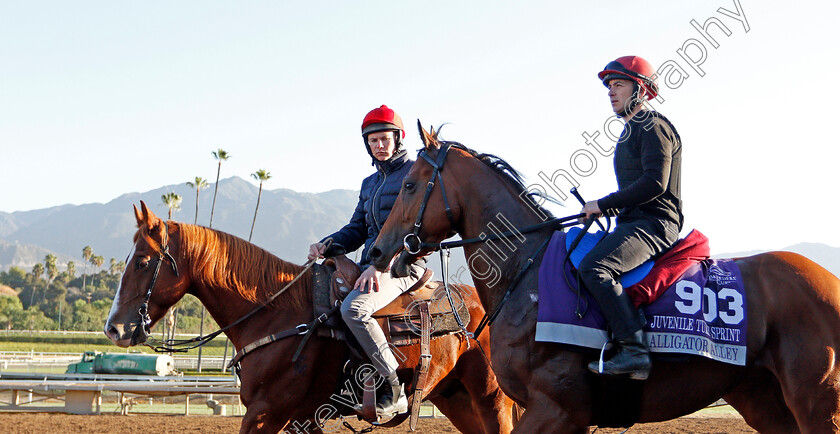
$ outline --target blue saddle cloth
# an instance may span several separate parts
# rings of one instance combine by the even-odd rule
[[[606,232],[602,231],[593,233],[587,232],[571,254],[570,259],[575,268],[579,268],[579,264],[585,255],[590,252],[597,242],[603,238]],[[633,285],[639,282],[650,273],[654,266],[654,262],[652,259],[645,262],[639,266],[627,272],[620,276],[619,281],[625,288]],[[567,251],[571,248],[571,245],[582,230],[580,227],[571,227],[568,231],[565,237],[565,247]]]

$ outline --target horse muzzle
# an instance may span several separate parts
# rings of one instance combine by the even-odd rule
[[[115,345],[124,348],[144,343],[148,339],[149,335],[142,324],[115,324],[110,321],[107,321],[105,327],[104,332]]]
[[[387,253],[380,247],[380,243],[376,242],[369,252],[370,263],[379,270],[387,269],[390,264],[391,268],[391,275],[394,277],[405,277],[409,275],[410,266],[420,255],[415,253],[411,253],[401,246],[395,249],[395,253],[391,254]]]
[[[405,277],[409,276],[411,265],[417,258],[417,256],[411,254],[404,250],[399,253],[399,255],[392,265],[391,270],[391,275],[398,278]]]

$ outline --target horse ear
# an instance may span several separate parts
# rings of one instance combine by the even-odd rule
[[[144,201],[141,201],[142,216],[136,215],[138,218],[138,226],[144,224],[150,229],[156,225],[160,220],[147,206]]]
[[[140,210],[138,210],[137,206],[133,204],[134,214],[137,222],[138,228],[144,221],[144,219],[142,214]],[[142,205],[142,200],[141,203]]]
[[[431,133],[425,131],[422,126],[419,118],[417,123],[420,136],[425,148],[428,149],[438,149],[439,145],[435,137],[433,126],[431,129]]]

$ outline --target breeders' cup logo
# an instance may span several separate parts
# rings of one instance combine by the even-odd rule
[[[736,277],[732,275],[733,273],[724,270],[716,265],[711,265],[709,271],[709,280],[714,281],[720,285],[724,285],[724,284],[737,281]]]

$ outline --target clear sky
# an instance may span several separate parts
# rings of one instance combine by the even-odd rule
[[[186,1],[169,2],[59,1],[1,2],[0,9],[0,211],[12,212],[72,203],[106,202],[122,194],[182,183],[199,176],[214,182],[217,167],[210,151],[223,147],[232,157],[222,165],[222,177],[246,177],[261,168],[273,175],[264,187],[316,192],[339,188],[354,189],[371,170],[358,130],[365,112],[384,103],[398,110],[408,126],[407,146],[412,150],[421,146],[414,125],[418,117],[425,125],[447,123],[442,136],[503,157],[535,183],[561,169],[571,172],[573,154],[583,195],[595,199],[615,189],[611,156],[601,156],[581,135],[599,132],[598,143],[609,148],[605,124],[611,117],[606,91],[595,76],[610,59],[629,54],[642,55],[658,68],[671,64],[670,86],[660,83],[664,100],[653,104],[678,128],[684,143],[682,185],[686,223],[710,236],[714,252],[777,248],[800,242],[820,242],[839,247],[837,186],[840,151],[834,129],[837,101],[833,84],[840,69],[836,17],[840,9],[835,2],[787,2],[750,0],[617,2],[359,1],[290,2],[273,0],[244,2]],[[579,206],[571,203],[556,214],[577,213]],[[708,26],[709,41],[691,24]]]

